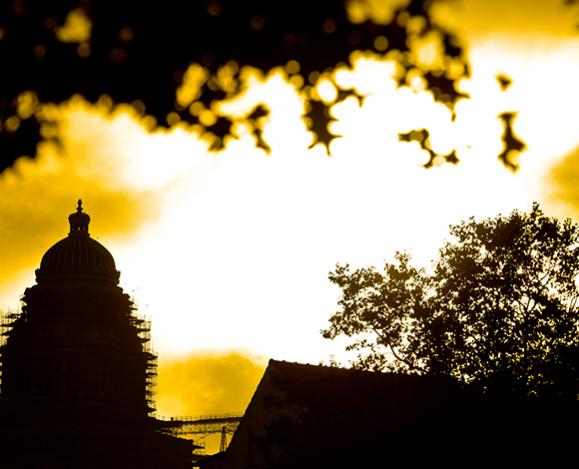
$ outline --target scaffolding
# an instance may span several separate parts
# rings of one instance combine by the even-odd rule
[[[24,316],[22,311],[7,310],[7,311],[0,313],[0,392],[2,387],[2,383],[3,357],[5,348],[7,344],[8,337],[11,331],[18,320]]]
[[[231,437],[237,429],[244,414],[234,413],[225,413],[227,414],[205,415],[191,417],[187,416],[175,417],[157,417],[157,423],[159,431],[172,436],[189,439],[195,442],[210,435],[221,434],[219,447],[220,451],[225,451],[228,444],[228,434],[230,443]],[[194,458],[205,456],[205,454],[199,453],[194,453]],[[195,445],[195,449],[203,449],[203,446]]]
[[[149,414],[155,411],[156,394],[157,386],[157,377],[158,357],[154,352],[151,343],[151,321],[147,318],[137,315],[134,301],[131,306],[131,312],[129,318],[131,326],[136,330],[145,358],[146,366],[145,376],[146,386],[145,395]]]

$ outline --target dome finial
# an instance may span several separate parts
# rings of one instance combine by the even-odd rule
[[[89,236],[88,227],[90,220],[90,216],[83,211],[82,199],[78,198],[77,207],[76,212],[69,215],[70,229],[69,235],[80,235]]]

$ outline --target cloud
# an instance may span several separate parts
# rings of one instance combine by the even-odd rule
[[[209,352],[200,354],[192,354],[181,358],[161,360],[158,372],[157,401],[157,407],[159,415],[168,416],[191,416],[227,413],[243,413],[253,394],[265,368],[265,363],[261,360],[235,352],[215,354]]]
[[[543,0],[539,1],[517,0],[462,0],[458,2],[437,2],[434,6],[434,15],[435,19],[457,31],[464,37],[470,38],[481,37],[492,37],[498,35],[508,35],[512,40],[527,41],[533,36],[540,37],[543,41],[548,37],[573,37],[576,33],[576,20],[577,8],[565,5],[563,0]]]
[[[579,145],[574,150],[570,152],[553,165],[548,174],[548,184],[544,185],[550,207],[550,211],[556,211],[558,215],[572,217],[575,221],[579,220]]]
[[[90,233],[98,239],[129,239],[148,223],[157,219],[162,208],[168,188],[188,170],[195,160],[191,154],[198,146],[197,136],[177,130],[151,133],[142,123],[135,111],[119,105],[113,112],[104,104],[91,105],[78,97],[61,106],[46,106],[45,112],[50,115],[52,127],[63,144],[58,145],[47,139],[38,146],[35,158],[20,158],[13,167],[0,174],[0,256],[5,277],[24,270],[30,271],[39,264],[42,254],[55,242],[68,234],[67,216],[75,210],[77,198],[83,199],[86,212],[92,217]]]

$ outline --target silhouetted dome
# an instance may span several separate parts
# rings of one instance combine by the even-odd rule
[[[100,243],[90,237],[88,230],[90,216],[83,212],[82,201],[78,200],[77,211],[69,216],[70,230],[68,237],[61,240],[48,249],[41,261],[40,268],[36,270],[36,277],[37,281],[66,279],[93,280],[117,284],[119,279],[119,273],[116,269],[114,259],[110,252]]]

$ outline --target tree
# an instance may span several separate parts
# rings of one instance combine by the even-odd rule
[[[547,217],[535,203],[529,213],[514,211],[509,215],[478,221],[472,218],[450,227],[450,239],[445,242],[430,270],[412,266],[409,253],[397,252],[394,262],[386,262],[382,271],[370,267],[353,270],[347,265],[338,265],[328,278],[342,290],[338,311],[330,318],[330,326],[321,333],[330,340],[343,334],[354,339],[346,349],[359,351],[354,367],[399,372],[446,375],[491,394],[570,400],[575,400],[579,375],[579,225]]]
[[[466,51],[459,37],[438,21],[432,12],[436,3],[446,0],[413,0],[392,3],[390,14],[380,18],[368,14],[365,2],[295,0],[291,2],[216,0],[149,2],[133,2],[73,0],[15,0],[0,2],[0,60],[4,65],[0,79],[0,172],[22,155],[34,156],[38,142],[53,135],[55,123],[44,109],[47,104],[61,104],[78,93],[91,102],[124,103],[133,105],[137,111],[154,119],[155,127],[167,128],[179,122],[192,126],[209,138],[213,150],[222,149],[226,136],[233,136],[232,124],[239,119],[217,111],[216,104],[244,92],[240,73],[244,67],[253,67],[266,73],[277,67],[285,67],[297,90],[308,105],[304,111],[316,142],[328,146],[335,137],[329,130],[331,103],[324,102],[311,91],[318,79],[330,76],[330,72],[341,64],[348,64],[353,51],[369,51],[377,57],[387,56],[397,59],[399,86],[406,86],[412,77],[421,76],[436,101],[444,103],[452,109],[458,100],[468,98],[454,85],[471,74]],[[432,37],[436,38],[445,67],[430,69],[420,64],[413,44]],[[259,122],[270,111],[261,104],[242,117],[255,137],[257,145],[267,151],[269,147],[262,137]],[[423,129],[399,136],[402,141],[416,140],[435,158]],[[188,81],[191,66],[198,76],[198,89],[177,97],[178,88]],[[352,96],[364,101],[355,90],[338,87],[337,102]],[[352,21],[347,5],[358,8],[358,20]],[[456,152],[440,156],[452,163],[459,161]],[[200,119],[200,109],[213,113],[214,119]],[[504,138],[505,150],[519,149]],[[508,166],[513,163],[505,157],[502,161]]]

